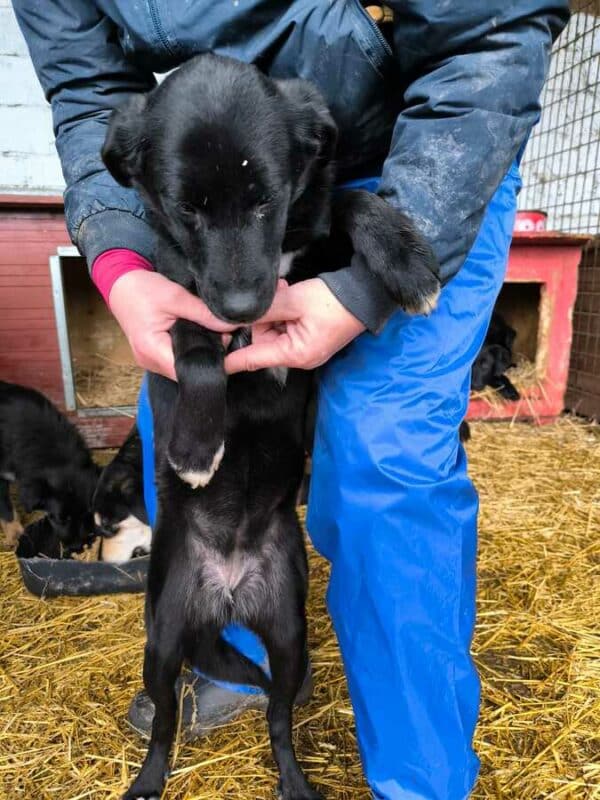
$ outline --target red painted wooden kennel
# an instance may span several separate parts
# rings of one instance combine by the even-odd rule
[[[68,336],[72,339],[71,348],[82,337],[77,329],[67,330],[60,273],[62,260],[58,253],[72,251],[64,222],[62,198],[33,196],[0,196],[0,379],[32,387],[44,393],[74,420],[91,447],[109,447],[121,444],[132,424],[132,409],[78,408],[73,396]],[[110,316],[106,310],[106,323],[111,324]],[[89,280],[79,264],[81,274]]]
[[[583,248],[589,240],[589,236],[545,232],[515,233],[510,253],[506,280],[497,305],[498,310],[517,331],[514,351],[523,353],[536,364],[537,381],[515,402],[490,403],[483,399],[471,399],[467,419],[497,419],[530,418],[541,420],[555,417],[564,410],[572,336],[572,320],[577,291],[577,272]]]

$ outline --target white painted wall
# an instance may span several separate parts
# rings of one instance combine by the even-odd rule
[[[64,183],[59,161],[55,149],[50,110],[36,76],[24,41],[14,15],[10,0],[0,0],[0,193],[29,193],[52,194],[62,193]]]
[[[545,91],[545,99],[548,103],[560,98],[560,105],[549,107],[533,137],[522,166],[525,186],[520,198],[520,208],[550,209],[549,228],[600,233],[600,181],[599,164],[590,162],[590,154],[595,155],[600,137],[600,97],[598,84],[600,77],[600,28],[593,32],[594,18],[583,14],[576,14],[562,40],[574,40],[573,31],[589,31],[583,38],[558,51],[552,67],[553,75],[585,59],[584,65],[572,72],[569,81],[550,80]],[[0,0],[0,193],[61,193],[64,186],[60,165],[55,151],[50,111],[37,80],[9,0]],[[569,124],[555,132],[551,131],[559,117]],[[563,206],[575,199],[582,201],[575,205]]]

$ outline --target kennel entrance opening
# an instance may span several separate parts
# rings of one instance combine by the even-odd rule
[[[127,340],[90,278],[85,262],[75,247],[61,247],[50,260],[50,264],[66,409],[85,415],[120,414],[133,417],[143,372],[135,363]]]

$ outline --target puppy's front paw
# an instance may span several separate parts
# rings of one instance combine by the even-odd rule
[[[414,286],[403,286],[398,294],[402,308],[409,314],[416,315],[429,315],[437,306],[441,290],[440,282],[433,275],[429,274],[417,275],[411,277],[410,283],[414,283]]]
[[[122,796],[122,800],[161,800],[163,791],[163,787],[159,787],[147,789],[145,788],[136,789],[135,784]]]
[[[193,489],[204,488],[211,480],[221,464],[224,455],[225,447],[223,441],[215,451],[211,451],[204,455],[194,453],[192,457],[181,456],[172,452],[172,448],[169,448],[168,459],[171,466],[181,480],[187,484]]]
[[[377,195],[361,190],[342,192],[334,204],[334,213],[337,226],[350,237],[354,251],[360,258],[362,266],[380,279],[389,294],[408,314],[429,314],[437,305],[441,287],[438,262],[432,248],[410,219],[399,210]]]
[[[302,777],[302,780],[283,782],[281,779],[278,784],[276,793],[278,800],[324,800],[323,795],[318,792]]]
[[[122,800],[160,800],[162,793],[141,794],[132,794],[128,791],[122,798]]]

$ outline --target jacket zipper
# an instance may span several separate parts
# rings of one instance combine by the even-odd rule
[[[365,9],[360,0],[352,0],[358,8],[361,14],[367,21],[372,31],[377,38],[380,44],[388,55],[393,55],[392,51],[387,41],[381,32],[377,24],[370,16]]]

